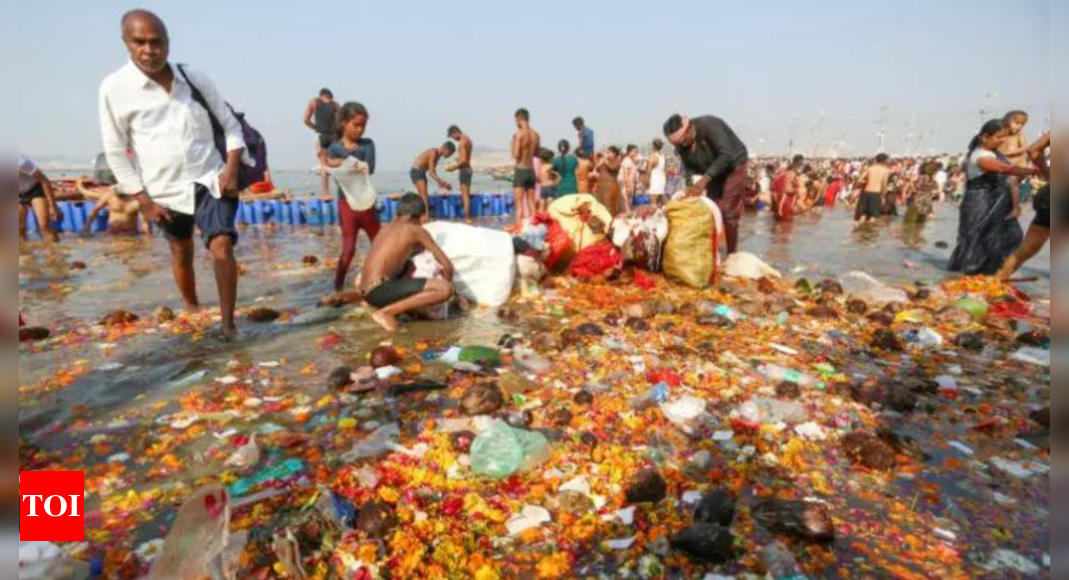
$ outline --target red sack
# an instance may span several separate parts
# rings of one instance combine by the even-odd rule
[[[556,220],[541,214],[535,217],[536,223],[542,223],[547,225],[548,231],[546,239],[547,252],[544,262],[547,268],[551,271],[560,272],[566,269],[576,254],[575,246],[571,239]]]
[[[588,280],[610,274],[612,271],[622,267],[623,262],[622,255],[609,240],[586,248],[578,253],[572,262],[570,272],[573,277],[582,280]]]

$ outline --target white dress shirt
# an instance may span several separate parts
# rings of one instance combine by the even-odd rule
[[[176,67],[171,64],[175,77],[170,94],[161,85],[150,79],[131,61],[103,81],[99,96],[99,112],[105,154],[118,182],[118,192],[132,195],[144,191],[156,202],[168,209],[188,215],[195,214],[195,185],[204,185],[215,198],[221,197],[219,177],[225,162],[216,148],[210,120],[205,109],[194,101],[190,87]],[[205,76],[183,65],[183,69],[202,94],[225,131],[227,151],[241,150],[246,147],[239,124],[211,81]],[[127,149],[134,149],[135,161],[128,158]]]

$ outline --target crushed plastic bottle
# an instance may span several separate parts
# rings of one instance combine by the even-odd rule
[[[789,549],[780,542],[774,542],[759,550],[757,556],[762,568],[766,573],[768,577],[774,580],[808,580]]]
[[[489,428],[478,436],[472,444],[470,453],[473,472],[477,475],[486,476],[498,479],[505,479],[520,471],[532,468],[545,458],[548,442],[542,434],[514,428],[501,421],[495,421]]]
[[[801,372],[780,365],[768,363],[757,363],[756,368],[757,372],[763,376],[771,383],[776,384],[784,382],[789,382],[798,385],[802,387],[813,388],[821,386],[820,380]]]
[[[632,408],[639,411],[651,408],[658,405],[662,405],[668,402],[671,394],[671,389],[667,382],[662,382],[658,383],[646,393],[635,398],[631,403]]]

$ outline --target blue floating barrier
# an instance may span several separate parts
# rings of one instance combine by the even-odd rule
[[[312,199],[305,207],[305,211],[304,215],[307,225],[322,226],[323,224],[323,205],[321,200],[317,199]]]
[[[390,221],[394,220],[398,214],[399,206],[399,199],[395,198],[390,198],[389,201],[390,210],[389,208]]]
[[[293,206],[293,201],[282,203],[282,207],[280,215],[278,219],[277,223],[282,224],[290,224],[292,220]]]
[[[73,203],[72,206],[72,218],[74,227],[73,232],[81,232],[85,226],[87,217],[87,210],[84,204]]]
[[[74,232],[74,208],[70,202],[61,202],[58,204],[62,215],[62,220],[60,220],[59,229],[60,232]]]
[[[291,202],[291,215],[290,224],[294,226],[301,226],[303,222],[304,203],[298,200]]]
[[[483,213],[483,196],[480,194],[472,194],[470,204],[471,217],[482,217]]]
[[[387,223],[391,221],[389,202],[380,202],[376,204],[376,209],[378,218],[381,223]]]
[[[272,212],[272,219],[273,223],[278,223],[282,220],[283,210],[283,202],[280,200],[274,200],[271,202]]]
[[[335,200],[323,201],[323,207],[324,225],[333,225],[337,223],[337,203]]]
[[[265,203],[262,201],[256,201],[253,206],[254,210],[254,223],[259,224],[264,224],[268,223],[265,219],[269,216],[265,215]]]
[[[98,215],[91,226],[91,233],[98,233],[107,231],[109,223],[110,217],[108,210],[104,208]]]
[[[244,213],[244,202],[239,202],[238,209],[235,215],[235,225],[242,225],[246,223]]]

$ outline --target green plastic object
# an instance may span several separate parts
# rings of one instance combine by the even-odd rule
[[[490,477],[496,479],[505,479],[523,470],[537,465],[545,456],[548,442],[542,434],[514,428],[503,422],[497,421],[489,429],[478,436],[472,444],[470,455],[472,460],[472,470],[476,475]]]
[[[499,351],[492,348],[480,346],[467,346],[462,349],[459,355],[459,361],[467,363],[476,364],[485,367],[497,367],[501,366],[501,359]]]
[[[957,303],[957,307],[969,313],[974,320],[981,320],[987,317],[989,310],[989,305],[984,301],[972,298],[964,298]]]

